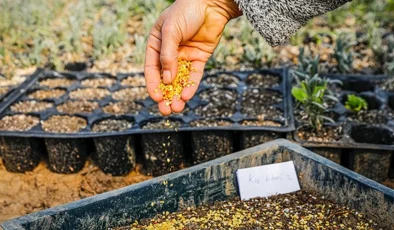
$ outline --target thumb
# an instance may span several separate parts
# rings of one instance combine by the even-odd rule
[[[162,29],[162,41],[160,55],[160,60],[163,73],[163,82],[166,84],[170,84],[174,80],[177,75],[178,65],[178,49],[181,42],[180,38],[179,33],[175,27],[171,25],[164,25]]]

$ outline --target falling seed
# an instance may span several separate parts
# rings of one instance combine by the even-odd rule
[[[170,159],[168,158],[167,157],[167,162],[170,163]]]

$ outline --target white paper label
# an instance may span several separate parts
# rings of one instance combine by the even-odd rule
[[[237,170],[236,174],[237,174],[238,185],[241,199],[244,200],[257,197],[265,197],[280,194],[295,192],[300,190],[299,182],[296,173],[293,161],[289,161],[287,162],[279,163],[268,165],[261,166],[242,169]]]

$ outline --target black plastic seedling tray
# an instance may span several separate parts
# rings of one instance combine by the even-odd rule
[[[254,147],[176,172],[123,188],[24,216],[2,223],[3,230],[17,230],[22,229],[31,230],[38,229],[42,230],[51,229],[110,229],[114,227],[126,226],[137,220],[148,218],[164,212],[172,212],[186,209],[190,207],[205,205],[218,201],[230,199],[238,195],[237,183],[235,174],[238,169],[289,161],[293,161],[296,169],[300,184],[302,190],[314,191],[339,203],[358,210],[367,217],[381,224],[384,229],[391,229],[394,224],[394,190],[388,188],[334,163],[314,153],[288,141],[282,139]]]
[[[20,156],[24,154],[11,150],[16,148],[20,149],[29,148],[30,141],[13,141],[22,138],[40,138],[48,154],[49,169],[61,173],[73,173],[81,169],[90,151],[91,142],[96,148],[92,157],[104,172],[119,175],[127,173],[136,164],[137,155],[141,154],[148,173],[159,175],[177,170],[188,165],[200,163],[232,152],[239,149],[259,144],[266,141],[285,136],[287,132],[294,130],[294,118],[290,111],[292,101],[288,93],[290,85],[287,69],[269,69],[265,70],[205,73],[195,97],[188,102],[184,113],[163,117],[156,109],[157,105],[147,96],[142,73],[118,74],[114,76],[104,73],[69,72],[63,73],[52,71],[43,71],[31,76],[32,81],[22,91],[12,95],[7,103],[0,104],[0,119],[6,116],[11,116],[23,113],[40,119],[40,123],[27,131],[0,131],[0,135],[6,137],[7,145],[24,145],[8,149],[7,157],[14,157],[17,165],[25,164]],[[43,123],[55,115],[79,117],[86,122],[86,127],[74,133],[57,133],[43,130]],[[10,109],[18,102],[32,101],[52,103],[52,107],[40,111],[26,112],[15,112]],[[86,101],[99,105],[90,111],[76,112],[60,112],[59,107],[70,101]],[[107,130],[103,132],[94,132],[93,127],[97,124],[106,120],[124,120],[131,124],[123,130]],[[101,98],[76,97],[78,90],[84,90],[94,88],[104,92]],[[32,98],[39,90],[62,91],[62,93],[52,98]],[[144,125],[167,121],[177,121],[176,126],[145,129]],[[132,103],[134,107],[122,113],[119,107],[108,112],[104,109],[118,103]],[[67,84],[47,86],[48,79],[69,79]],[[116,96],[119,91],[133,92],[133,90],[142,90],[134,96]],[[100,86],[92,82],[98,79],[111,79],[105,84]],[[26,171],[23,169],[16,169],[11,165],[5,165],[11,171]],[[213,122],[228,122],[224,125],[209,125]],[[38,160],[32,152],[30,158]],[[198,125],[199,122],[209,122],[204,125]],[[190,150],[192,155],[184,155]]]
[[[377,181],[384,181],[388,176],[392,154],[394,150],[394,94],[390,92],[386,92],[379,87],[388,77],[384,75],[329,75],[327,74],[322,76],[332,79],[342,81],[342,86],[337,85],[333,89],[338,96],[339,102],[330,110],[334,115],[336,122],[335,124],[328,124],[325,126],[335,128],[342,127],[343,133],[342,138],[332,141],[313,141],[301,140],[296,133],[303,126],[299,121],[295,120],[296,128],[290,138],[301,144],[334,161],[339,162],[343,161],[343,164],[359,173]],[[352,94],[359,96],[366,100],[369,107],[365,114],[372,113],[376,113],[376,119],[380,122],[361,121],[347,118],[357,116],[349,111],[344,106],[348,95]]]

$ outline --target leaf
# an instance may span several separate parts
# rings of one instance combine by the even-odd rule
[[[319,115],[318,117],[320,118],[318,119],[325,120],[331,123],[335,123],[336,122],[332,119],[328,117],[323,115]]]
[[[308,96],[306,92],[301,88],[297,87],[293,87],[291,91],[292,94],[294,98],[298,101],[303,102],[307,100]]]
[[[327,108],[322,104],[314,101],[313,101],[312,100],[312,104],[324,110]]]

